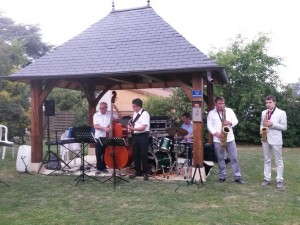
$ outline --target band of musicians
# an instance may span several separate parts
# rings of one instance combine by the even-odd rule
[[[117,150],[116,154],[122,151],[126,156],[127,162],[121,165],[117,162],[117,169],[121,169],[126,166],[131,168],[129,175],[130,180],[140,176],[144,181],[148,181],[153,174],[164,174],[180,173],[184,166],[190,168],[193,164],[193,119],[190,112],[186,112],[181,115],[181,127],[163,127],[163,131],[157,132],[152,127],[152,118],[149,113],[143,107],[143,102],[140,98],[136,98],[131,101],[133,113],[126,123],[121,125],[122,133],[115,131],[114,127],[122,119],[122,115],[113,100],[109,111],[107,102],[100,102],[99,107],[99,111],[94,114],[93,121],[93,126],[95,130],[95,138],[106,137],[118,137],[126,139],[127,146]],[[234,133],[234,127],[238,125],[238,120],[234,112],[231,108],[225,106],[225,99],[219,95],[214,101],[215,107],[207,113],[207,128],[212,136],[213,143],[210,149],[214,153],[215,161],[218,166],[218,181],[223,184],[227,179],[227,163],[229,161],[232,173],[233,181],[239,184],[244,184],[245,182],[242,176],[237,150]],[[268,109],[262,112],[262,117],[260,129],[260,134],[265,157],[264,168],[264,178],[262,186],[266,186],[270,184],[271,176],[270,161],[271,155],[274,151],[277,169],[277,188],[283,188],[283,176],[282,141],[281,132],[286,130],[286,117],[285,112],[275,107],[276,99],[271,95],[266,97],[266,105]],[[106,158],[110,158],[108,146],[96,141],[95,145],[96,165],[96,175],[107,174],[107,169],[113,167],[107,165]],[[271,131],[277,134],[281,143],[273,145],[278,139],[272,137]],[[179,157],[184,161],[179,162]]]

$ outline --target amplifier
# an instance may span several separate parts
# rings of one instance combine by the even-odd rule
[[[166,131],[164,130],[168,127],[170,127],[171,122],[169,118],[166,116],[151,116],[150,119],[150,130],[153,131]]]

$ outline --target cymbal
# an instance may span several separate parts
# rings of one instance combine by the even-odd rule
[[[170,135],[175,136],[177,134],[179,136],[184,136],[188,134],[188,131],[182,128],[176,127],[170,127],[166,129],[166,133],[168,133]]]

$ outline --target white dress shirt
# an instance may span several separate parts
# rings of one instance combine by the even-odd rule
[[[108,111],[104,114],[100,114],[102,113],[99,111],[95,113],[93,117],[93,124],[95,125],[97,124],[101,126],[102,127],[106,127],[110,126],[111,122],[111,113],[112,112]],[[106,132],[103,130],[95,129],[95,138],[104,137],[106,137]],[[118,114],[117,113],[113,113],[113,118],[117,119],[118,118]]]
[[[135,119],[138,114],[140,114],[140,116],[136,122],[135,120],[134,127],[134,128],[138,128],[142,126],[143,125],[147,125],[145,130],[143,131],[134,131],[135,134],[140,133],[146,132],[150,130],[150,116],[148,112],[147,111],[143,111],[143,114],[142,111],[144,109],[141,109],[138,113],[134,111],[133,116],[133,120]]]
[[[222,120],[222,115],[217,112],[216,108],[215,108],[208,113],[207,122],[207,127],[211,134],[214,135],[216,132],[221,133],[222,133],[222,123],[221,118]],[[233,125],[229,126],[229,130],[230,130],[227,136],[227,142],[231,142],[231,141],[235,140],[234,134],[232,128],[238,124],[238,120],[235,114],[232,109],[228,108],[225,108],[226,116],[226,121],[228,121],[232,123],[232,124]],[[220,142],[220,140],[215,136],[213,136],[213,142]]]

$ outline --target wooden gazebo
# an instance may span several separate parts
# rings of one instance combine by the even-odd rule
[[[203,166],[203,129],[202,114],[203,100],[210,110],[213,106],[213,84],[220,84],[227,83],[228,79],[224,68],[215,63],[190,43],[159,16],[149,5],[144,7],[122,10],[113,10],[105,17],[80,34],[16,73],[6,78],[12,81],[27,82],[31,87],[31,117],[32,163],[42,162],[43,132],[42,121],[43,115],[42,106],[49,93],[56,87],[82,91],[86,96],[89,106],[89,121],[92,126],[92,117],[96,110],[96,105],[104,94],[109,90],[181,87],[192,101],[194,112],[194,163]],[[96,90],[100,95],[96,96]]]

